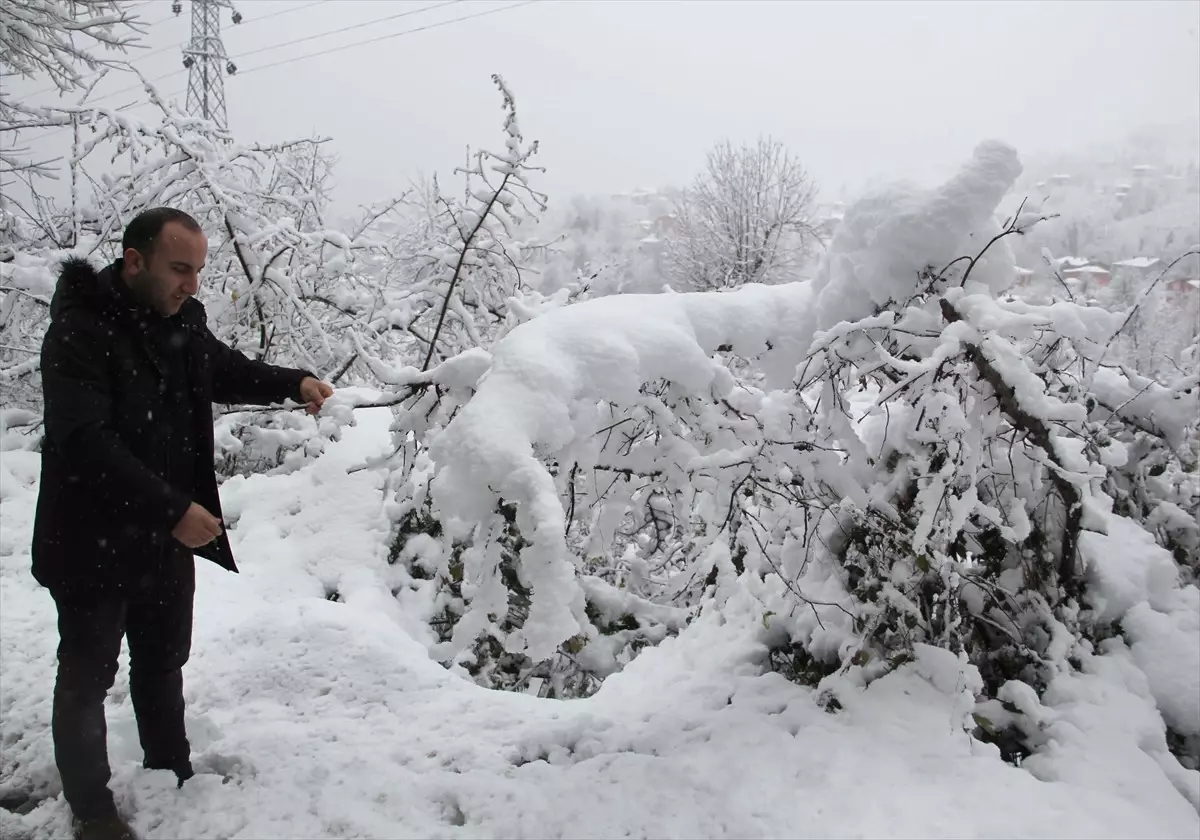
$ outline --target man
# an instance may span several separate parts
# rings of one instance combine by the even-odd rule
[[[74,814],[77,837],[94,840],[134,838],[117,812],[110,789],[103,701],[115,678],[123,635],[130,652],[130,689],[146,768],[174,771],[180,785],[193,774],[185,729],[182,670],[190,651],[195,573],[193,552],[237,572],[228,538],[223,530],[214,463],[213,403],[279,403],[292,398],[316,414],[333,389],[308,372],[256,362],[222,344],[207,328],[205,308],[195,299],[208,242],[197,220],[179,210],[156,208],[137,215],[123,232],[123,257],[98,273],[83,259],[66,260],[50,307],[51,321],[41,349],[46,422],[41,479],[32,548],[34,578],[50,590],[58,611],[58,669],[53,701],[52,736],[65,796]]]

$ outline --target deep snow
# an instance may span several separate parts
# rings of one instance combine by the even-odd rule
[[[1012,767],[956,727],[960,698],[938,651],[858,692],[843,692],[837,715],[820,710],[809,691],[762,671],[755,627],[762,613],[733,603],[638,658],[588,700],[556,701],[480,689],[429,659],[420,618],[391,594],[381,474],[345,469],[387,449],[388,413],[359,411],[359,423],[313,464],[288,475],[231,480],[221,490],[242,575],[234,576],[200,560],[193,656],[185,671],[189,729],[199,774],[178,792],[169,773],[142,771],[124,660],[109,702],[109,741],[117,800],[146,838],[389,837],[1200,837],[1200,819],[1188,795],[1198,776],[1166,759],[1151,693],[1170,692],[1170,672],[1138,685],[1128,654],[1098,657],[1091,674],[1062,680],[1048,729],[1051,745],[1026,770]],[[0,810],[0,837],[66,837],[69,821],[53,764],[49,724],[56,638],[52,600],[29,575],[28,548],[39,464],[35,453],[0,452],[0,801],[37,803],[27,814]],[[1187,699],[1172,695],[1171,715],[1193,715]],[[1154,656],[1133,646],[1132,658]]]

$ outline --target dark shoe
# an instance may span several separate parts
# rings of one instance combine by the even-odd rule
[[[143,768],[150,770],[169,770],[175,773],[178,783],[176,788],[182,788],[184,782],[193,777],[194,773],[193,767],[188,760],[180,764],[174,764],[168,765],[143,762]]]
[[[137,836],[126,822],[118,814],[86,820],[75,820],[74,833],[75,840],[138,840]]]
[[[194,771],[190,763],[174,769],[174,771],[177,778],[177,789],[181,789],[185,781],[193,777]]]

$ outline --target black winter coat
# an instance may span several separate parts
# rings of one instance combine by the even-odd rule
[[[51,320],[42,345],[45,437],[32,549],[32,573],[39,583],[57,593],[118,592],[156,572],[174,539],[170,533],[193,501],[222,518],[214,465],[213,403],[282,403],[286,398],[300,401],[299,384],[310,372],[273,366],[252,360],[226,346],[208,330],[204,306],[190,298],[170,320],[152,315],[135,304],[120,278],[121,260],[98,272],[87,261],[73,257],[64,262],[50,310]],[[167,388],[168,362],[151,335],[165,325],[181,344],[178,368],[185,371],[190,404],[179,406]],[[237,571],[228,537],[224,532],[217,540],[194,552],[231,571]],[[190,486],[175,486],[167,479],[187,475]],[[195,459],[180,468],[179,458]]]

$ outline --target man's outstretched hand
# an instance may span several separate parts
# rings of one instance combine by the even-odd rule
[[[222,532],[221,522],[202,506],[193,502],[182,518],[172,531],[172,536],[186,547],[192,549],[200,548],[216,539]]]
[[[313,377],[305,377],[300,384],[300,392],[302,399],[306,404],[307,413],[315,415],[320,412],[325,400],[335,392],[330,385]]]

